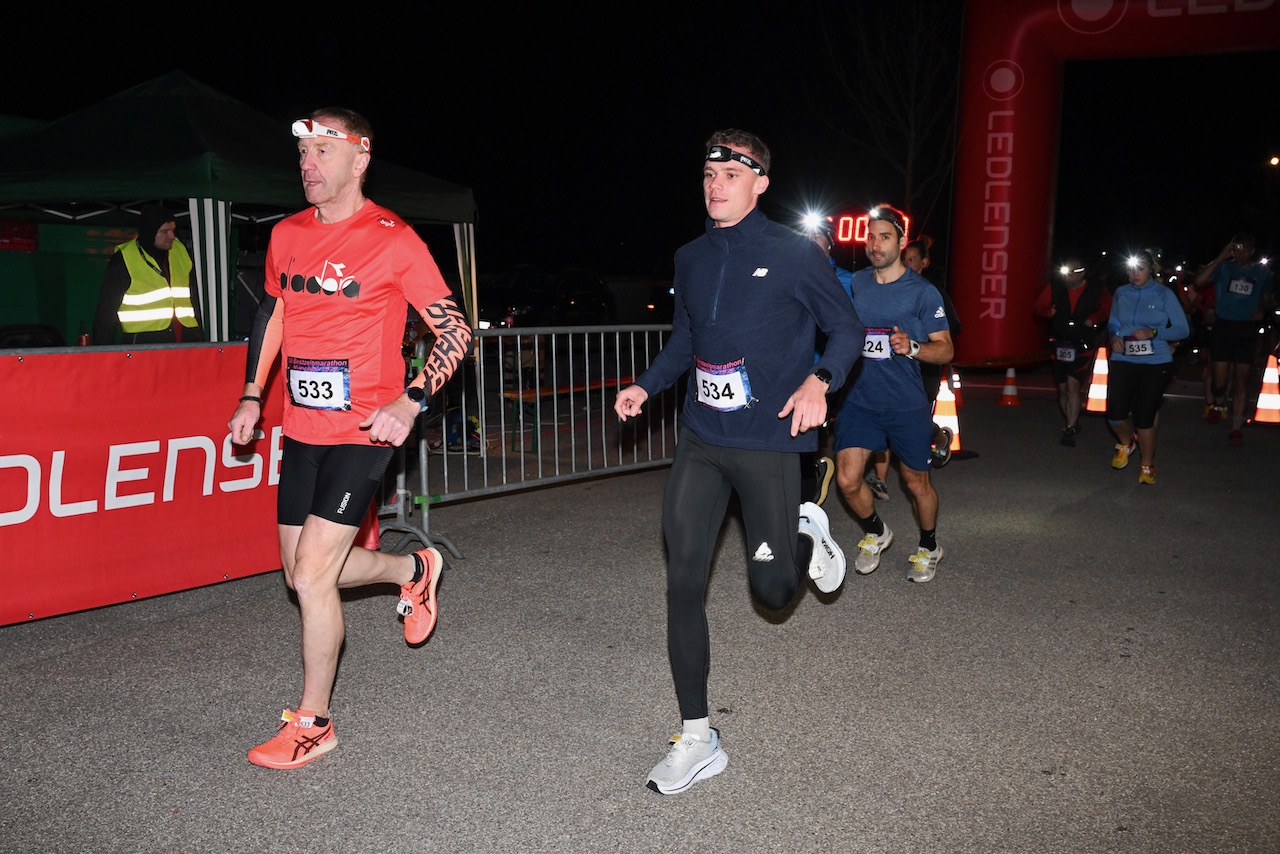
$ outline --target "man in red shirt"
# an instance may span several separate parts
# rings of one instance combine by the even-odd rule
[[[283,417],[284,441],[278,499],[278,520],[282,564],[287,584],[297,593],[302,625],[303,689],[298,708],[284,711],[276,736],[248,752],[249,762],[268,768],[292,768],[305,764],[337,746],[329,706],[345,629],[339,589],[382,583],[400,584],[406,642],[416,645],[426,640],[436,621],[435,589],[445,562],[432,546],[407,556],[387,555],[353,545],[396,447],[406,440],[426,401],[445,384],[467,354],[472,334],[425,244],[405,221],[362,195],[373,133],[366,119],[351,110],[328,107],[294,123],[303,188],[311,207],[279,222],[272,231],[266,258],[266,292],[251,334],[244,392],[229,424],[233,441],[244,445],[254,437],[267,378],[276,357],[281,356],[288,394]],[[405,389],[401,347],[407,303],[416,309],[436,338],[423,370]]]

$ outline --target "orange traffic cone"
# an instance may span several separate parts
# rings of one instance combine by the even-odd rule
[[[355,541],[356,546],[377,552],[380,548],[380,541],[379,504],[377,495],[371,503],[358,531]]]
[[[1106,412],[1108,366],[1106,346],[1096,348],[1093,376],[1088,392],[1085,411],[1097,413]]]
[[[1263,423],[1280,423],[1280,369],[1277,362],[1277,357],[1274,353],[1269,356],[1264,373],[1262,386],[1258,399],[1256,412],[1253,421]]]
[[[949,447],[953,453],[961,450],[961,444],[957,408],[957,399],[945,378],[941,382],[939,392],[934,404],[934,421],[938,426],[949,429],[952,435]]]
[[[1021,405],[1021,401],[1018,397],[1016,382],[1016,376],[1014,368],[1008,368],[1006,372],[1005,383],[1002,391],[1002,395],[998,403],[1002,406],[1014,406]]]

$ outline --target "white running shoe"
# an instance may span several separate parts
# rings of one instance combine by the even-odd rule
[[[662,794],[676,794],[687,790],[693,783],[719,774],[727,766],[727,755],[720,746],[718,729],[711,728],[711,741],[704,741],[688,734],[680,734],[671,738],[671,745],[666,756],[651,771],[646,782],[647,787]]]
[[[881,553],[890,546],[893,540],[893,531],[886,525],[882,534],[878,536],[869,533],[865,534],[858,544],[859,551],[855,561],[855,571],[860,574],[869,574],[879,567]]]
[[[830,534],[828,518],[825,512],[814,502],[806,502],[800,506],[799,534],[807,536],[814,542],[808,572],[816,587],[823,593],[832,593],[840,587],[845,577],[847,563],[844,554]]]
[[[908,579],[913,582],[923,583],[931,581],[935,576],[938,565],[943,556],[943,550],[941,546],[931,551],[921,546],[909,559],[911,566],[908,573]]]

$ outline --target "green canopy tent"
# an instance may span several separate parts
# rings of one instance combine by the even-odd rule
[[[0,208],[33,210],[68,222],[122,215],[149,200],[186,200],[205,322],[210,341],[229,341],[231,293],[236,265],[230,239],[233,222],[269,222],[306,207],[287,125],[289,119],[274,119],[175,70],[62,118],[0,137]],[[475,322],[475,207],[472,189],[375,159],[368,174],[367,195],[412,223],[453,225],[460,282],[469,319]]]

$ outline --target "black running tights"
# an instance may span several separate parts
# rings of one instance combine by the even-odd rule
[[[683,720],[708,717],[707,682],[710,664],[710,647],[705,600],[711,564],[731,493],[736,490],[741,505],[747,548],[749,583],[754,595],[765,607],[775,610],[790,604],[801,584],[801,557],[806,569],[811,548],[798,550],[798,539],[799,455],[795,453],[747,450],[707,445],[686,429],[680,435],[664,498],[663,529],[668,551],[668,648],[677,698]]]

